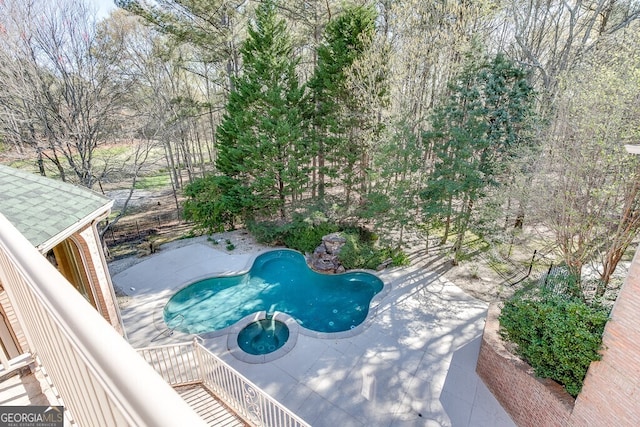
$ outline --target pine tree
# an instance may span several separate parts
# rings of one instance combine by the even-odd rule
[[[427,215],[443,221],[445,228],[443,243],[447,240],[450,225],[454,227],[457,235],[453,248],[455,262],[459,261],[464,237],[469,227],[478,201],[485,197],[489,188],[499,186],[510,161],[517,152],[518,145],[527,143],[527,124],[532,110],[533,91],[527,80],[527,73],[500,54],[491,59],[469,57],[463,71],[450,85],[450,99],[438,108],[432,118],[432,130],[424,135],[425,142],[432,145],[436,158],[434,169],[422,194]]]
[[[243,64],[242,74],[234,80],[234,88],[230,94],[224,118],[217,130],[219,153],[217,165],[219,171],[233,180],[242,190],[235,189],[233,193],[249,195],[242,202],[245,218],[256,215],[270,215],[277,212],[281,218],[285,218],[287,198],[299,195],[307,179],[307,173],[305,169],[307,153],[303,146],[303,123],[301,109],[303,90],[295,73],[298,60],[294,58],[292,45],[284,20],[278,18],[274,0],[269,0],[262,3],[256,12],[255,22],[249,26],[247,39],[241,49]]]
[[[313,75],[308,84],[310,91],[310,103],[313,109],[313,138],[317,155],[318,175],[318,197],[322,200],[325,194],[325,177],[338,178],[347,189],[354,185],[353,179],[348,170],[361,156],[361,150],[350,141],[363,123],[359,121],[358,107],[362,105],[362,100],[355,99],[348,83],[349,75],[352,66],[370,48],[375,32],[376,13],[374,8],[363,6],[348,7],[327,25],[324,36],[325,41],[318,49],[318,63]]]

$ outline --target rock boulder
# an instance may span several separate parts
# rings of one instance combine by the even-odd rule
[[[330,273],[332,274],[345,272],[345,268],[341,264],[338,257],[341,249],[347,240],[338,233],[333,233],[323,237],[322,242],[311,255],[308,260],[310,266],[315,270],[324,273]]]

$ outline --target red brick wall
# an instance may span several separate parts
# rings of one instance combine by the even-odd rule
[[[620,292],[603,335],[602,360],[591,364],[581,392],[575,401],[556,383],[550,380],[537,379],[529,366],[506,350],[498,333],[498,321],[499,309],[497,305],[491,305],[488,314],[476,370],[492,393],[519,426],[640,426],[640,248],[636,253],[624,285]]]
[[[572,417],[573,425],[640,426],[640,248],[636,253],[623,286],[619,294],[604,332],[603,339],[603,356],[601,361],[592,363],[586,376],[582,391],[578,397]]]
[[[499,322],[497,318],[500,311],[499,306],[492,304],[488,313],[476,369],[478,374],[486,385],[517,425],[537,427],[548,426],[563,426],[568,424],[574,401],[572,397],[558,384],[550,380],[545,380],[536,378],[530,366],[506,350],[498,333]]]
[[[102,250],[100,243],[96,238],[95,233],[94,226],[90,224],[73,235],[74,240],[82,254],[84,267],[89,279],[96,302],[97,308],[100,313],[120,334],[124,334],[120,321],[109,275],[103,258],[100,253]]]

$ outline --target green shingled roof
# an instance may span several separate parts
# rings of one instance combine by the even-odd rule
[[[34,246],[38,247],[64,231],[76,226],[88,224],[99,211],[109,209],[112,201],[105,197],[88,189],[52,179],[29,173],[10,167],[0,165],[0,211]]]

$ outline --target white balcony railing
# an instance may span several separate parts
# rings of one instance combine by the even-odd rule
[[[0,214],[0,280],[8,295],[29,346],[25,351],[35,355],[46,371],[74,421],[81,426],[199,426],[205,424],[187,404],[86,301],[34,247]]]
[[[147,362],[154,367],[169,384],[176,386],[192,384],[201,384],[251,426],[276,427],[308,427],[308,424],[261,390],[250,381],[194,340],[194,342],[145,348],[138,350]]]

